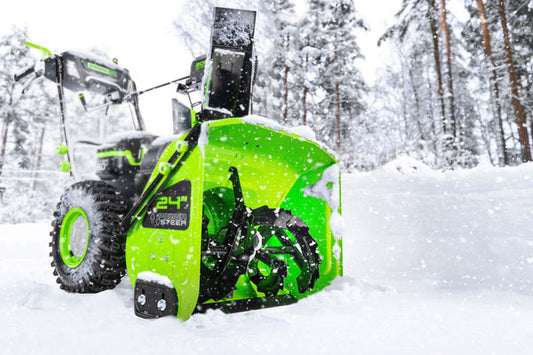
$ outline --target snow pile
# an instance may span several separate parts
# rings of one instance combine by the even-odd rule
[[[323,173],[321,179],[313,185],[306,187],[304,191],[306,195],[311,196],[325,200],[327,202],[331,212],[329,224],[336,241],[336,243],[333,249],[336,257],[340,258],[341,249],[338,243],[344,233],[344,222],[342,217],[339,212],[340,204],[340,171],[338,163],[326,168]]]
[[[353,218],[350,223],[354,229],[354,238],[358,241],[355,250],[358,268],[357,274],[366,277],[412,281],[423,279],[438,287],[449,289],[460,288],[486,289],[519,292],[533,295],[533,237],[530,226],[533,219],[533,163],[514,168],[496,168],[484,165],[474,169],[451,172],[435,172],[417,162],[401,158],[373,173],[352,175],[344,179],[344,199]]]
[[[71,353],[73,348],[78,353],[167,353],[177,350],[184,353],[287,353],[458,354],[529,354],[533,345],[531,322],[533,314],[533,239],[530,228],[533,217],[533,163],[514,168],[495,168],[484,165],[472,170],[445,172],[435,172],[413,160],[402,158],[374,172],[343,175],[342,207],[345,224],[343,243],[345,277],[336,279],[328,288],[291,306],[227,315],[217,311],[194,315],[185,323],[169,318],[153,321],[137,318],[133,311],[133,291],[127,277],[113,290],[87,295],[65,293],[57,287],[50,269],[48,224],[0,225],[0,341],[3,353]]]
[[[154,283],[165,286],[169,288],[174,288],[173,284],[167,276],[161,275],[153,272],[147,271],[143,271],[145,272],[142,272],[137,275],[137,279],[145,281]]]

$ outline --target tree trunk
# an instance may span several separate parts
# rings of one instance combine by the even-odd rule
[[[336,139],[337,152],[341,153],[340,152],[341,146],[341,129],[340,108],[340,90],[339,83],[337,82],[336,81],[335,86],[336,114],[335,112],[336,120],[336,133],[337,141]]]
[[[287,64],[285,62],[284,67],[283,88],[284,88],[283,103],[284,110],[283,113],[283,122],[287,124],[288,116],[288,76],[289,68]],[[290,35],[288,34],[287,34],[287,52],[289,48]]]
[[[441,28],[443,32],[444,36],[444,43],[446,51],[447,78],[448,89],[450,97],[449,96],[450,112],[450,130],[453,137],[457,140],[458,136],[457,128],[458,126],[456,121],[455,112],[455,97],[454,93],[453,80],[451,58],[451,50],[450,41],[449,30],[446,17],[447,12],[446,7],[446,0],[440,0],[441,4],[441,15],[440,20]]]
[[[335,81],[335,109],[336,131],[336,145],[337,151],[340,155],[341,143],[341,130],[340,107],[340,85],[338,79],[340,76],[338,70],[339,70],[338,63],[337,38],[335,35],[334,50],[334,63],[337,65],[337,69]]]
[[[7,138],[9,126],[11,119],[11,113],[8,111],[3,125],[1,134],[0,157],[0,176],[2,175],[5,159],[6,152]],[[14,82],[12,83],[8,107],[12,108],[13,102],[13,92],[15,88]]]
[[[306,85],[306,79],[304,79],[303,82],[302,106],[303,114],[302,121],[303,125],[307,125],[307,95],[309,90],[307,86]],[[306,54],[305,59],[305,73],[307,73],[308,69],[308,65],[309,59],[308,54]],[[308,45],[308,43],[305,44]]]
[[[287,83],[288,79],[288,75],[289,69],[287,65],[285,65],[284,68],[284,73],[283,84],[284,88],[283,103],[283,122],[287,124],[288,116],[288,87]]]
[[[439,44],[438,25],[432,13],[436,8],[435,4],[435,0],[428,0],[428,14],[432,36],[433,42],[433,52],[434,56],[435,68],[437,76],[437,93],[440,104],[441,114],[441,120],[443,127],[443,132],[446,133],[447,129],[445,114],[445,106],[443,94],[443,85]]]
[[[414,77],[413,72],[411,67],[408,68],[409,79],[410,85],[413,92],[413,97],[415,102],[416,114],[416,121],[418,132],[418,140],[421,140],[426,141],[422,125],[421,118],[420,100],[418,91],[418,87],[419,83],[416,83]],[[417,62],[415,59],[415,63]]]
[[[530,111],[529,118],[530,130],[530,134],[533,141],[533,116],[531,112]],[[532,91],[532,83],[530,79],[526,76],[527,87],[526,92],[529,93],[533,92]],[[528,102],[533,103],[531,100]],[[530,95],[532,94],[528,94]]]
[[[305,86],[304,85],[303,91],[302,102],[303,114],[302,121],[303,125],[307,125],[307,100],[308,88]]]
[[[11,115],[8,111],[6,118],[2,127],[0,149],[0,176],[2,175],[5,158],[7,139],[8,127],[11,119]]]
[[[494,58],[492,53],[491,42],[491,38],[488,26],[488,21],[483,0],[477,0],[479,17],[480,17],[480,24],[482,32],[482,41],[485,58],[487,59],[489,68],[489,80],[492,90],[494,96],[493,100],[493,106],[495,118],[495,128],[498,162],[500,166],[508,165],[509,164],[507,151],[505,141],[502,119],[502,114],[499,90],[499,85],[497,79],[496,67]]]
[[[498,0],[499,12],[504,39],[505,56],[511,85],[512,100],[515,113],[516,121],[518,128],[519,141],[521,146],[522,161],[527,162],[532,161],[532,157],[530,147],[528,134],[523,110],[519,95],[519,91],[520,84],[519,84],[514,63],[506,17],[504,1],[502,0]]]
[[[428,112],[431,125],[431,130],[430,135],[432,138],[430,139],[432,144],[434,155],[434,164],[437,163],[436,159],[438,155],[438,141],[434,138],[437,137],[436,123],[432,108]],[[424,80],[426,81],[426,85],[428,89],[429,98],[429,102],[433,102],[433,94],[432,89],[433,91],[431,79],[428,66],[427,68],[426,66]]]
[[[40,136],[37,154],[36,160],[34,168],[34,180],[32,186],[32,191],[35,191],[36,187],[37,178],[39,173],[41,162],[42,155],[42,151],[45,133],[46,127],[46,125],[43,125]]]

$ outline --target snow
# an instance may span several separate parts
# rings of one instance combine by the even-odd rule
[[[340,183],[339,179],[340,175],[340,169],[338,164],[334,164],[326,169],[323,173],[321,179],[313,185],[306,187],[304,191],[306,195],[311,196],[325,200],[330,208],[331,212],[329,223],[333,235],[336,239],[337,242],[341,239],[344,232],[344,220],[339,212],[340,202]],[[339,259],[341,251],[340,245],[336,243],[333,249],[335,256]]]
[[[198,140],[198,144],[199,148],[201,151],[203,156],[205,157],[205,147],[209,142],[209,122],[205,122],[201,124],[201,132]]]
[[[243,116],[242,121],[250,124],[259,125],[268,128],[277,132],[284,132],[288,134],[292,134],[296,135],[313,142],[317,143],[321,148],[326,150],[329,154],[337,158],[337,154],[323,143],[317,140],[316,135],[312,128],[304,125],[300,126],[292,127],[285,126],[272,119],[268,118],[264,116],[256,115]]]
[[[128,70],[111,61],[88,52],[83,52],[75,50],[68,50],[67,52],[71,54],[76,57],[80,58],[84,60],[87,60],[106,67],[113,70],[124,70],[128,73]]]
[[[533,163],[511,168],[495,168],[484,164],[475,169],[444,172],[433,171],[416,161],[403,157],[374,172],[347,174],[342,177],[342,206],[345,223],[344,248],[344,277],[336,279],[330,287],[293,305],[229,315],[216,311],[193,315],[187,323],[171,318],[148,320],[137,318],[133,311],[133,291],[126,276],[115,290],[94,294],[70,294],[60,290],[51,274],[49,251],[49,224],[0,224],[0,341],[2,353],[112,353],[231,353],[352,354],[529,354],[533,345],[533,237],[530,230],[533,217]]]
[[[219,45],[230,46],[236,47],[237,46],[246,46],[250,44],[253,35],[255,24],[255,15],[253,12],[245,11],[240,11],[236,12],[227,10],[222,10],[217,13],[217,18],[214,23],[213,34],[213,42]]]
[[[148,282],[150,282],[165,286],[169,288],[174,288],[173,284],[167,276],[161,275],[153,272],[147,271],[146,271],[139,273],[137,276],[138,279]]]

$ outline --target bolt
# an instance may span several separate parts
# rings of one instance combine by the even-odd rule
[[[137,302],[142,306],[144,306],[146,303],[146,296],[144,294],[140,294],[137,299]]]
[[[160,311],[163,312],[166,310],[166,301],[163,299],[162,299],[158,301],[157,306]]]

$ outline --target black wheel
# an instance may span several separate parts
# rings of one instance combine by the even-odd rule
[[[52,266],[60,288],[69,292],[92,293],[114,288],[125,274],[125,236],[121,231],[121,217],[125,211],[125,202],[116,189],[101,181],[83,181],[74,184],[68,188],[62,196],[55,212],[51,235],[51,248]]]

